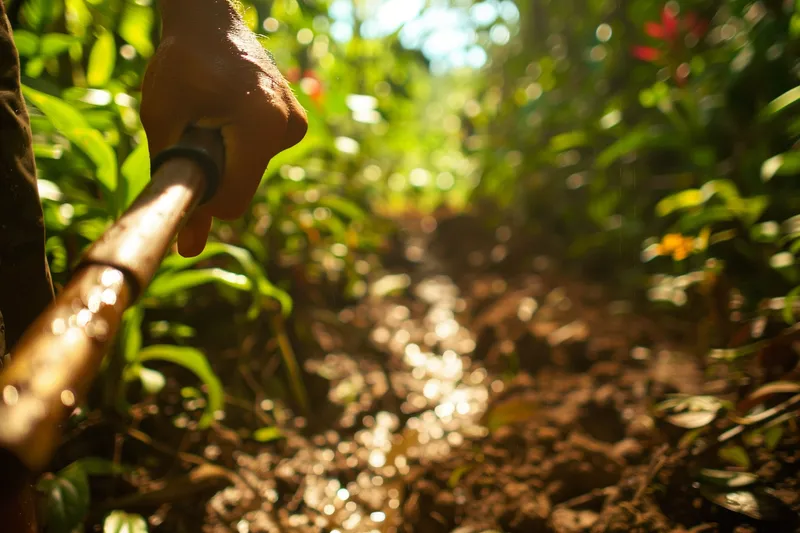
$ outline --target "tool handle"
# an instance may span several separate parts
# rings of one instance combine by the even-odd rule
[[[83,401],[117,332],[124,312],[146,289],[179,231],[195,207],[212,195],[224,167],[222,139],[217,131],[193,129],[187,132],[179,144],[154,158],[152,181],[131,206],[86,253],[72,278],[55,300],[26,331],[13,351],[10,363],[0,375],[0,459],[11,454],[33,473],[45,469],[60,442],[62,425],[75,407]]]

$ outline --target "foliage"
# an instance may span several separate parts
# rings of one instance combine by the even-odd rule
[[[181,311],[225,306],[237,311],[226,326],[240,337],[268,328],[297,406],[307,407],[307,395],[293,345],[292,310],[320,293],[309,287],[332,283],[346,297],[361,297],[390,227],[385,216],[411,211],[427,213],[443,204],[460,210],[487,199],[500,204],[525,230],[554,243],[585,271],[644,294],[660,308],[700,308],[700,350],[734,369],[792,344],[800,314],[800,188],[798,53],[800,49],[800,3],[733,0],[632,1],[482,0],[420,3],[413,16],[382,29],[375,26],[380,2],[289,0],[240,2],[242,16],[273,54],[309,115],[310,131],[304,142],[273,159],[249,213],[237,223],[215,223],[212,242],[198,258],[167,257],[144,297],[126,314],[116,352],[105,369],[106,392],[97,408],[113,407],[126,416],[133,402],[163,393],[172,364],[189,371],[180,375],[200,382],[207,399],[198,424],[208,427],[224,406],[219,364],[206,348],[198,349],[198,328],[184,323]],[[22,62],[25,98],[29,101],[47,234],[47,250],[56,283],[63,283],[84,249],[133,201],[149,180],[149,156],[138,112],[143,71],[158,42],[159,15],[152,2],[135,0],[11,0],[8,5]],[[656,409],[669,423],[684,429],[687,444],[735,409],[714,397],[673,397]],[[43,482],[42,490],[77,499],[71,515],[52,519],[73,528],[85,514],[85,472],[71,466]],[[740,489],[749,475],[707,470],[700,474],[712,502],[733,491],[750,503],[763,497]],[[749,438],[775,448],[789,419],[773,412],[761,428],[737,422]],[[462,45],[436,53],[437,39],[429,21],[455,12]],[[765,413],[773,396],[795,391],[794,381],[756,396],[740,412],[744,418]],[[147,530],[136,516],[111,513],[103,529]],[[723,448],[721,458],[742,465],[749,451],[739,445]],[[261,443],[281,439],[280,427],[266,425],[252,435]],[[514,421],[500,408],[493,427]]]

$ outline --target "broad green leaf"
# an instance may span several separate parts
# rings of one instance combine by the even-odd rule
[[[284,438],[284,435],[280,428],[273,426],[269,426],[260,428],[253,432],[252,436],[254,440],[258,441],[263,443],[270,442]]]
[[[103,533],[148,533],[148,526],[146,521],[141,515],[135,514],[129,514],[122,511],[113,511],[105,519],[103,525]]]
[[[800,174],[800,152],[795,152],[788,152],[774,156],[764,162],[761,168],[761,176],[763,181],[770,181],[775,175],[786,176]]]
[[[114,36],[112,33],[106,30],[101,30],[90,54],[87,70],[87,81],[90,86],[95,87],[104,87],[108,82],[113,74],[116,58],[116,46]]]
[[[151,34],[153,25],[154,11],[152,8],[129,1],[126,5],[118,31],[120,36],[132,46],[133,46],[137,53],[143,57],[148,58],[154,53],[154,47],[151,38]]]
[[[23,85],[23,92],[26,98],[46,116],[56,130],[82,150],[96,166],[97,172],[96,177],[111,201],[117,186],[117,162],[115,153],[98,131],[90,128],[83,115],[72,106],[61,99],[35,90]]]
[[[36,54],[39,46],[40,37],[30,31],[19,29],[14,29],[13,34],[14,42],[21,57],[30,57]]]
[[[222,409],[224,404],[223,395],[223,389],[220,381],[209,364],[205,354],[195,348],[165,345],[152,345],[141,350],[138,359],[140,363],[159,360],[179,365],[194,373],[207,387],[208,403],[204,413],[199,422],[201,428],[209,427],[214,418],[214,414]]]
[[[210,283],[218,283],[238,290],[249,291],[252,286],[250,279],[244,275],[238,274],[219,268],[189,270],[171,273],[164,273],[157,276],[147,290],[147,296],[157,298],[165,298],[186,290]]]
[[[46,475],[40,479],[37,485],[37,490],[44,494],[44,520],[48,531],[56,533],[69,533],[82,523],[89,510],[90,500],[90,491],[87,471],[78,463],[73,463],[56,473]]]
[[[72,45],[79,42],[75,37],[70,35],[57,33],[49,33],[42,37],[39,44],[39,55],[44,58],[55,57],[69,50]]]
[[[125,160],[121,168],[121,172],[123,179],[120,184],[122,204],[123,208],[129,207],[146,186],[150,178],[150,162],[147,142],[140,142]]]

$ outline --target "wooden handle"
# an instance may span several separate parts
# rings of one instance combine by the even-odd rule
[[[148,285],[189,214],[205,197],[210,184],[213,189],[223,167],[223,145],[217,131],[190,130],[178,145],[153,159],[154,174],[152,181],[132,205],[87,252],[74,276],[56,299],[26,331],[13,352],[10,364],[0,375],[0,448],[9,451],[34,473],[46,467],[59,444],[62,424],[76,406],[82,402],[118,329],[123,313]]]

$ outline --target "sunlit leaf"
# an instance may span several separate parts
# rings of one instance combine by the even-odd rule
[[[692,208],[701,205],[707,200],[699,189],[687,189],[663,199],[655,206],[656,213],[660,216],[666,216],[675,211],[682,209]]]
[[[740,472],[724,470],[706,469],[700,470],[700,477],[702,481],[726,488],[740,488],[754,484],[759,480],[757,475],[747,472]]]
[[[150,178],[150,163],[148,147],[146,142],[141,142],[136,147],[123,162],[121,169],[121,173],[124,178],[120,184],[122,204],[123,208],[129,207],[146,186]]]
[[[137,53],[143,57],[148,58],[154,53],[154,47],[151,38],[154,16],[153,9],[144,5],[140,5],[134,2],[127,2],[121,20],[118,31],[120,36],[132,46],[133,46]]]
[[[771,157],[762,164],[761,171],[761,176],[763,181],[768,181],[777,175],[782,176],[797,175],[800,171],[800,152],[788,152]]]
[[[148,533],[148,526],[146,520],[141,515],[135,514],[129,514],[122,511],[112,511],[105,519],[103,525],[103,533]]]
[[[112,33],[106,30],[101,30],[89,56],[89,60],[87,70],[87,81],[91,87],[103,87],[107,84],[113,73],[116,59],[116,46],[114,36]]]
[[[729,405],[716,397],[709,396],[674,395],[656,406],[656,412],[664,416],[667,421],[673,425],[687,429],[696,429],[706,426],[715,420],[721,410]]]
[[[164,361],[179,365],[194,373],[207,388],[208,403],[198,425],[202,428],[208,427],[214,419],[214,414],[222,409],[224,404],[222,384],[209,364],[205,355],[196,348],[165,345],[153,345],[142,349],[139,353],[138,361],[143,364],[149,361]]]
[[[768,118],[778,114],[797,103],[800,98],[800,86],[797,86],[771,101],[762,112],[762,118]]]
[[[13,37],[18,53],[22,57],[31,57],[36,53],[39,47],[39,36],[30,31],[19,29],[15,29],[13,32]]]
[[[54,57],[64,53],[74,44],[80,42],[73,36],[57,33],[50,33],[43,36],[39,43],[39,55],[42,57]]]
[[[252,283],[248,277],[219,268],[208,268],[160,274],[147,289],[146,296],[157,298],[165,298],[195,287],[211,283],[216,283],[243,291],[249,291]]]
[[[273,426],[269,426],[260,428],[254,431],[252,435],[253,439],[259,442],[265,443],[270,442],[281,439],[285,437],[282,431],[277,427]]]
[[[279,303],[284,314],[288,316],[292,308],[292,301],[290,296],[284,291],[273,285],[267,278],[262,268],[246,249],[219,242],[212,242],[207,244],[204,250],[198,256],[191,258],[186,258],[176,255],[172,255],[166,258],[162,265],[163,270],[171,270],[186,269],[199,262],[221,255],[226,255],[237,261],[249,279],[254,281],[253,289],[257,291],[261,296],[275,300]],[[251,316],[261,308],[257,299],[250,311]]]
[[[105,189],[111,199],[117,186],[117,162],[115,153],[105,140],[100,132],[90,128],[83,115],[66,102],[60,99],[35,90],[23,85],[23,92],[26,98],[45,114],[55,129],[77,146],[89,157],[96,166],[96,176],[98,181]]]

